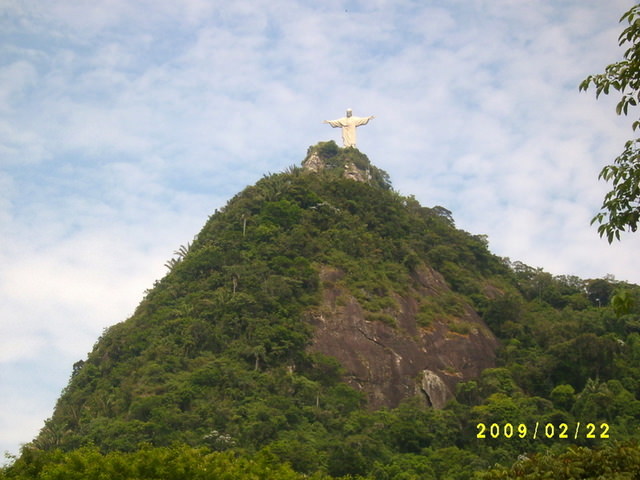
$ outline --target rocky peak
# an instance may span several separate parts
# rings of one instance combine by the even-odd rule
[[[311,407],[316,418],[327,418],[359,409],[362,395],[368,408],[394,407],[411,397],[420,396],[425,404],[440,409],[453,395],[457,383],[477,377],[483,369],[494,365],[497,341],[474,309],[474,298],[484,299],[483,292],[502,265],[478,238],[455,228],[445,209],[421,207],[416,200],[393,191],[387,174],[355,148],[340,148],[333,142],[322,142],[309,149],[302,168],[266,176],[232,198],[225,207],[211,216],[189,246],[180,249],[180,258],[169,263],[169,273],[149,290],[132,317],[107,329],[85,361],[78,363],[47,427],[35,441],[44,449],[94,443],[104,450],[130,448],[144,441],[168,445],[177,440],[208,446],[212,430],[233,436],[241,446],[262,447],[272,438],[255,438],[254,424],[263,432],[271,431],[271,418],[293,418],[283,429],[297,432]]]
[[[302,164],[304,170],[309,172],[316,173],[322,172],[325,168],[326,164],[320,157],[317,150],[314,149],[309,153],[305,159]]]
[[[314,146],[310,147],[305,158],[302,163],[302,167],[305,172],[318,174],[323,173],[327,173],[360,182],[367,183],[379,183],[382,179],[382,185],[387,187],[388,177],[386,173],[372,165],[366,155],[353,147],[341,148],[333,141],[328,142],[321,142]],[[379,178],[376,180],[376,174]]]

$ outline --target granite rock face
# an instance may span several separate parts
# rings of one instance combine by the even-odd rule
[[[320,173],[327,169],[335,168],[335,166],[327,163],[322,157],[318,151],[318,149],[312,147],[302,164],[304,170],[309,173]],[[359,168],[353,161],[348,161],[341,167],[342,171],[342,177],[360,182],[367,183],[371,180],[371,175],[368,168]]]
[[[355,181],[363,182],[365,183],[369,181],[370,177],[368,170],[363,170],[358,168],[355,164],[350,162],[345,166],[345,170],[343,174],[344,177]]]
[[[450,289],[439,273],[427,267],[420,268],[413,278],[410,295],[395,297],[398,308],[387,312],[395,320],[394,324],[367,319],[367,315],[355,297],[341,287],[339,281],[345,272],[327,266],[320,274],[324,286],[322,308],[310,314],[310,320],[315,329],[311,350],[337,358],[346,370],[348,383],[366,394],[370,408],[395,407],[404,399],[418,395],[429,405],[441,409],[453,395],[457,383],[477,377],[483,369],[495,366],[495,354],[497,340],[471,306],[466,305],[460,318],[435,319],[428,327],[419,326],[417,319],[418,309],[416,295],[435,296],[444,294]],[[458,333],[451,327],[457,323],[465,325],[464,333]]]
[[[316,151],[312,151],[303,162],[303,167],[306,171],[314,173],[318,173],[325,169],[325,163],[320,157]]]

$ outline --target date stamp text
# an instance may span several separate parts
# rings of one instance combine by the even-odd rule
[[[580,438],[591,439],[604,439],[609,438],[609,432],[610,428],[607,423],[585,423],[577,422],[572,425],[565,423],[556,424],[550,423],[537,422],[529,425],[522,423],[517,424],[509,423],[500,424],[496,423],[489,424],[479,423],[476,426],[476,438],[480,439],[517,438],[523,439],[527,438],[538,439],[571,439],[575,440]]]

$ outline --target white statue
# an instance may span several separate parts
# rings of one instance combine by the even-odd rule
[[[349,107],[346,112],[346,116],[336,120],[324,120],[323,123],[329,123],[333,128],[342,127],[342,138],[344,147],[356,147],[356,127],[367,124],[371,119],[375,118],[374,116],[364,117],[356,117],[352,116],[352,111]]]

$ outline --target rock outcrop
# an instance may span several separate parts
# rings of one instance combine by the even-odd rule
[[[348,383],[366,394],[370,408],[395,407],[404,399],[419,394],[429,406],[441,409],[452,396],[458,382],[477,377],[483,369],[494,366],[497,340],[470,305],[463,306],[461,317],[436,319],[427,327],[420,326],[417,320],[419,296],[433,297],[446,294],[449,290],[441,275],[428,267],[422,267],[416,275],[409,295],[396,297],[397,308],[386,312],[395,322],[370,321],[357,299],[339,285],[343,272],[330,268],[323,269],[321,279],[324,285],[322,308],[313,314],[311,320],[314,326],[312,350],[337,358],[346,370]],[[456,324],[465,326],[463,333],[456,333]]]
[[[350,162],[346,164],[344,173],[343,174],[344,177],[355,181],[366,182],[370,181],[370,174],[368,170],[362,170],[357,168],[354,163]]]
[[[303,169],[309,172],[318,173],[325,169],[325,163],[320,157],[317,151],[314,150],[309,153],[307,157],[303,162]]]
[[[369,166],[358,167],[355,162],[348,159],[334,163],[337,157],[332,157],[332,161],[329,165],[323,157],[321,147],[316,146],[310,148],[306,158],[302,163],[303,170],[310,173],[319,173],[327,169],[340,169],[342,177],[361,182],[368,183],[372,178]],[[357,149],[353,148],[342,149],[343,152],[356,153],[356,155],[366,157],[360,153]],[[327,143],[336,149],[338,147],[332,142]]]

